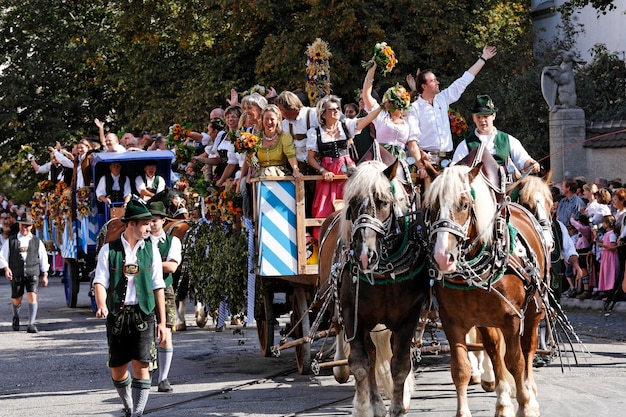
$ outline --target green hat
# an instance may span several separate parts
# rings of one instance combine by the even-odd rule
[[[122,221],[126,222],[131,220],[135,220],[152,219],[153,217],[152,213],[148,209],[144,203],[137,200],[132,200],[127,203],[125,212]]]
[[[473,108],[471,110],[471,114],[492,114],[496,113],[498,109],[495,106],[490,96],[488,95],[477,95]]]
[[[149,210],[152,215],[156,216],[167,217],[167,216],[164,204],[160,201],[154,201],[156,202],[151,202],[149,205]]]

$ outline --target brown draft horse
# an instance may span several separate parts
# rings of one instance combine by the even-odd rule
[[[511,386],[506,380],[504,366],[511,372],[515,381],[515,393],[519,407],[516,416],[535,417],[540,415],[532,364],[537,345],[537,328],[545,313],[545,302],[542,298],[549,267],[546,244],[541,227],[533,215],[525,208],[504,198],[499,202],[496,194],[481,171],[482,162],[473,168],[458,165],[447,168],[433,182],[425,195],[425,203],[429,210],[431,244],[433,264],[438,280],[435,290],[443,327],[451,347],[451,373],[457,392],[457,417],[471,417],[467,401],[467,387],[470,377],[470,369],[465,338],[470,328],[476,325],[483,338],[483,345],[493,363],[497,385],[496,416],[514,416],[514,407],[510,398]],[[546,188],[538,193],[548,199],[544,204],[549,210],[551,198],[546,184],[538,179],[529,186]],[[501,330],[506,348],[504,359],[499,353],[501,349],[497,329]]]
[[[331,279],[337,279],[340,316],[346,339],[350,343],[349,368],[355,379],[354,416],[385,416],[386,410],[377,385],[377,375],[390,378],[387,382],[380,380],[391,402],[389,412],[392,417],[408,413],[413,376],[411,371],[410,346],[417,326],[422,304],[428,296],[428,282],[425,231],[421,214],[414,208],[413,200],[395,176],[399,162],[389,166],[376,160],[361,163],[347,181],[344,190],[344,207],[331,227],[334,238],[324,238],[324,227],[320,249],[320,277],[330,273]],[[387,372],[380,372],[381,363],[374,339],[386,341],[388,353],[392,354]],[[369,334],[375,329],[387,329],[373,336]],[[323,264],[332,260],[332,264]]]

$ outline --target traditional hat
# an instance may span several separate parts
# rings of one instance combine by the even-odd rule
[[[33,225],[34,223],[32,219],[32,217],[28,211],[26,211],[22,216],[18,217],[18,222],[25,225]]]
[[[473,108],[471,110],[471,114],[484,114],[484,115],[496,113],[498,109],[495,106],[490,96],[488,95],[477,95]]]
[[[151,202],[149,205],[149,210],[152,215],[157,216],[165,217],[167,216],[166,211],[164,204],[160,201],[154,201],[156,202]]]
[[[154,218],[152,214],[144,203],[137,200],[132,200],[127,203],[125,212],[122,221],[126,222],[132,220],[136,220],[149,219]]]

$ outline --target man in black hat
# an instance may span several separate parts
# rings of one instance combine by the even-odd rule
[[[156,337],[161,341],[166,334],[165,315],[163,268],[160,254],[153,250],[153,245],[145,240],[148,236],[152,215],[143,202],[132,199],[127,205],[122,221],[126,224],[126,228],[119,238],[103,246],[98,255],[98,259],[94,280],[94,289],[97,306],[96,318],[107,318],[107,336],[109,347],[109,356],[108,365],[111,369],[113,383],[123,403],[125,416],[141,416],[147,403],[151,382],[149,366],[156,359],[155,330],[156,323]],[[132,381],[128,368],[129,361],[132,363]]]
[[[35,325],[38,307],[37,297],[39,280],[41,276],[42,287],[48,286],[48,256],[43,242],[32,234],[33,220],[25,216],[18,219],[19,227],[19,233],[10,237],[4,244],[0,252],[0,268],[4,269],[5,276],[11,283],[13,316],[12,327],[14,331],[19,331],[19,313],[24,292],[26,289],[29,306],[29,317],[27,333],[37,333],[38,329]]]
[[[510,161],[518,170],[523,171],[530,170],[531,174],[539,172],[539,164],[532,158],[529,155],[519,140],[510,135],[496,129],[494,125],[497,109],[489,95],[478,95],[471,110],[476,129],[465,139],[459,144],[455,151],[452,162],[455,163],[461,160],[473,150],[477,148],[482,144],[486,150],[490,152],[501,166],[508,167]]]
[[[175,236],[166,234],[163,228],[167,215],[165,211],[165,207],[162,202],[159,201],[150,203],[149,209],[153,217],[150,227],[150,239],[155,249],[159,251],[162,260],[165,285],[165,309],[167,330],[164,338],[160,339],[159,346],[157,350],[158,355],[158,392],[169,392],[173,391],[168,379],[169,371],[173,355],[173,347],[171,330],[176,324],[176,298],[173,286],[173,276],[181,262],[182,258],[182,245],[180,239]]]

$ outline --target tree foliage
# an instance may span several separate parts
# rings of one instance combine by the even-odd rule
[[[242,92],[257,83],[280,90],[305,87],[305,48],[318,37],[330,44],[332,90],[347,102],[353,100],[353,91],[362,85],[364,73],[360,62],[370,57],[374,43],[385,41],[394,48],[400,64],[388,77],[377,76],[376,88],[404,81],[405,75],[419,69],[433,69],[444,88],[475,62],[485,44],[497,45],[499,53],[484,69],[455,106],[465,117],[476,94],[490,94],[499,108],[498,127],[526,141],[547,142],[547,130],[537,74],[538,61],[532,56],[533,36],[528,1],[474,0],[397,0],[391,3],[379,0],[329,1],[306,0],[260,1],[226,0],[217,2],[168,0],[83,2],[76,0],[4,0],[0,18],[0,87],[0,134],[5,144],[0,149],[0,162],[13,160],[21,144],[29,144],[38,149],[38,157],[45,157],[45,147],[59,140],[67,145],[83,135],[97,133],[93,118],[104,119],[111,130],[165,132],[172,123],[190,122],[196,131],[205,128],[211,108],[225,105],[232,87]]]
[[[626,63],[615,53],[609,52],[604,45],[596,45],[592,52],[593,60],[576,71],[575,76],[577,90],[578,102],[585,111],[586,119],[594,121],[612,120],[619,120],[624,119],[626,112]]]

